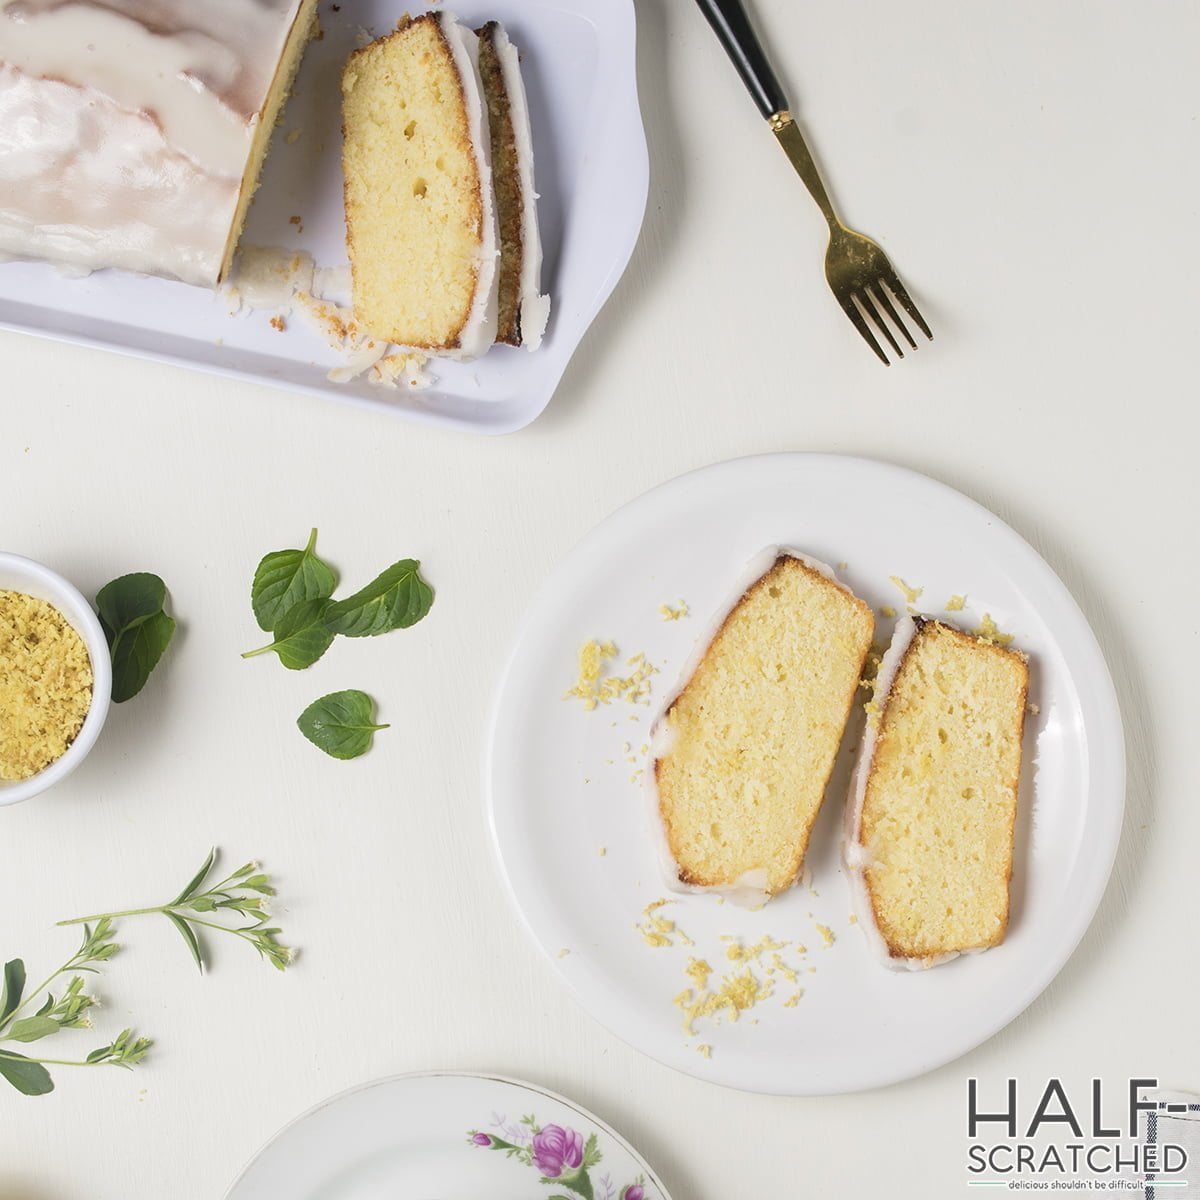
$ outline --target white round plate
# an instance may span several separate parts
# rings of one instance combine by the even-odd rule
[[[825,1094],[879,1086],[926,1072],[966,1052],[1006,1025],[1040,993],[1068,959],[1099,905],[1119,839],[1124,799],[1124,740],[1114,688],[1094,636],[1065,586],[1028,544],[987,510],[934,480],[881,462],[817,454],[780,454],[727,462],[678,478],[638,498],[595,528],[562,562],[528,611],[497,698],[485,768],[495,842],[512,895],[532,934],[588,1012],[637,1048],[676,1069],[733,1087],[777,1094]],[[707,895],[676,895],[665,888],[650,835],[650,805],[641,778],[649,726],[706,625],[728,597],[747,561],[765,546],[792,545],[831,565],[872,607],[905,610],[905,598],[890,576],[922,589],[920,609],[974,629],[987,612],[1031,658],[1031,702],[1018,813],[1010,927],[1002,946],[921,973],[893,973],[871,958],[862,932],[854,927],[840,855],[840,822],[856,725],[848,735],[805,861],[809,880],[754,913]],[[689,1035],[674,999],[692,983],[684,971],[693,955],[714,967],[711,985],[746,966],[729,960],[730,946],[759,944],[765,936],[784,943],[781,968],[767,950],[750,967],[775,992],[733,1021],[702,1018]],[[618,701],[589,711],[563,694],[575,683],[577,649],[588,639],[613,640],[623,661],[640,652],[659,668],[650,708]],[[652,946],[638,929],[656,916],[675,925]],[[692,615],[668,622],[658,610],[683,600]],[[954,594],[968,597],[965,610],[947,613],[944,605]],[[645,918],[645,907],[661,897],[673,902]],[[880,617],[877,638],[890,638],[891,620]]]
[[[529,1084],[504,1078],[454,1073],[404,1075],[371,1083],[327,1100],[286,1126],[251,1162],[227,1194],[226,1200],[457,1200],[530,1200],[540,1194],[551,1200],[556,1195],[582,1200],[670,1200],[668,1194],[636,1152],[608,1126],[566,1099]]]

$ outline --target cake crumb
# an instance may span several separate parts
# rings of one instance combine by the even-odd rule
[[[914,604],[923,592],[923,588],[919,587],[914,587],[908,584],[898,575],[889,576],[889,580],[903,593],[908,604]]]
[[[302,136],[303,130],[298,128],[289,131],[285,137],[285,142],[290,145],[295,143]]]
[[[889,605],[884,605],[880,610],[882,616],[889,619],[895,618],[897,614],[897,610],[893,607]]]
[[[848,563],[844,561],[836,563],[836,569],[844,571],[848,568]]]
[[[700,1044],[696,1046],[697,1052],[706,1059],[711,1059],[712,1055],[712,1048],[710,1044]]]
[[[834,933],[829,927],[819,923],[814,926],[820,934],[823,940],[825,948],[832,947],[836,940]]]
[[[298,215],[293,215],[289,217],[289,223],[293,225],[299,226],[301,223],[301,217]]]
[[[558,952],[557,957],[561,959],[567,957],[571,952],[569,948],[561,948]]]
[[[606,857],[607,853],[606,847],[603,846],[599,847],[597,852],[599,857]]]
[[[782,1007],[787,1008],[795,1008],[804,993],[804,989],[799,989],[784,1001]]]
[[[279,332],[285,332],[286,328],[286,322],[283,316],[277,314],[269,319],[269,323],[272,328]]]
[[[853,925],[858,924],[858,918],[856,914],[851,914],[848,919],[848,924]]]
[[[1014,640],[1014,634],[1002,632],[989,613],[985,612],[976,634],[979,639],[997,645],[1006,646]]]
[[[1040,715],[1041,710],[1038,704],[1031,702],[1027,706],[1027,712],[1031,715],[1035,716]]]
[[[680,600],[678,606],[674,607],[665,603],[659,605],[658,611],[664,621],[677,621],[690,615],[689,607],[685,601]]]
[[[954,594],[948,599],[945,605],[945,611],[962,611],[966,606],[967,596]]]

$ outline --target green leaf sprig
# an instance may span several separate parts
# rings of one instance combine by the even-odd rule
[[[96,602],[102,627],[108,642],[112,663],[112,701],[119,703],[128,700],[140,692],[172,639],[177,623],[165,613],[166,588],[162,579],[155,574],[140,572],[122,576],[105,585],[97,595]]]
[[[285,667],[294,670],[306,669],[322,657],[337,634],[349,637],[376,636],[415,624],[429,612],[434,598],[433,589],[420,574],[420,561],[406,558],[391,565],[370,583],[343,601],[330,598],[337,583],[337,573],[315,553],[317,530],[313,529],[304,550],[279,550],[266,555],[256,568],[251,589],[251,603],[259,626],[273,633],[273,642],[242,654],[246,659],[274,650]]]
[[[309,705],[298,718],[297,725],[306,738],[331,757],[346,760],[358,757],[370,749],[375,731],[386,729],[390,725],[374,723],[374,702],[365,692],[351,689],[326,695]]]
[[[294,951],[278,942],[280,929],[267,924],[270,915],[265,899],[277,893],[267,874],[261,872],[258,863],[251,861],[220,881],[205,886],[217,862],[218,852],[214,847],[190,881],[175,898],[161,905],[129,909],[60,921],[59,925],[112,921],[119,918],[150,914],[162,914],[180,934],[200,971],[205,971],[205,960],[198,930],[203,929],[232,935],[252,945],[260,955],[280,971],[286,970],[294,958]],[[250,924],[232,925],[209,918],[219,914],[234,914],[249,919]]]
[[[82,973],[94,973],[120,949],[112,937],[113,921],[101,918],[95,925],[85,924],[83,941],[76,953],[35,988],[27,990],[25,967],[21,958],[5,963],[0,1001],[0,1076],[21,1093],[33,1096],[47,1094],[55,1087],[47,1066],[81,1066],[110,1065],[130,1068],[142,1060],[152,1044],[151,1039],[136,1037],[131,1029],[125,1029],[110,1043],[90,1052],[83,1060],[26,1055],[11,1049],[11,1043],[30,1044],[71,1029],[91,1028],[88,1012],[98,1001],[85,991]],[[49,989],[56,979],[66,975],[71,976],[64,990],[57,998]],[[21,1016],[44,992],[44,998],[34,1013]]]

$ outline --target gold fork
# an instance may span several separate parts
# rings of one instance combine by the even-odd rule
[[[918,346],[891,302],[889,291],[927,339],[933,335],[881,247],[871,239],[845,226],[836,214],[803,135],[790,112],[788,102],[753,29],[741,0],[696,0],[764,117],[829,224],[830,238],[825,261],[826,278],[838,302],[859,333],[885,365],[891,365],[867,321],[873,322],[897,356],[903,358],[903,350],[880,311],[880,307],[913,350]]]

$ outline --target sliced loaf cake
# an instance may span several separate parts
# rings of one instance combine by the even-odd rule
[[[717,890],[747,904],[761,901],[790,887],[798,877],[873,636],[874,620],[870,607],[839,583],[828,568],[793,552],[772,550],[752,568],[753,577],[726,612],[655,728],[652,782],[667,871],[672,885],[689,890]]]
[[[1001,943],[1007,930],[1023,727],[1028,687],[1028,661],[1022,654],[929,618],[905,618],[901,620],[879,670],[865,734],[860,744],[848,810],[845,855],[861,924],[884,963],[895,968],[922,968]]]

